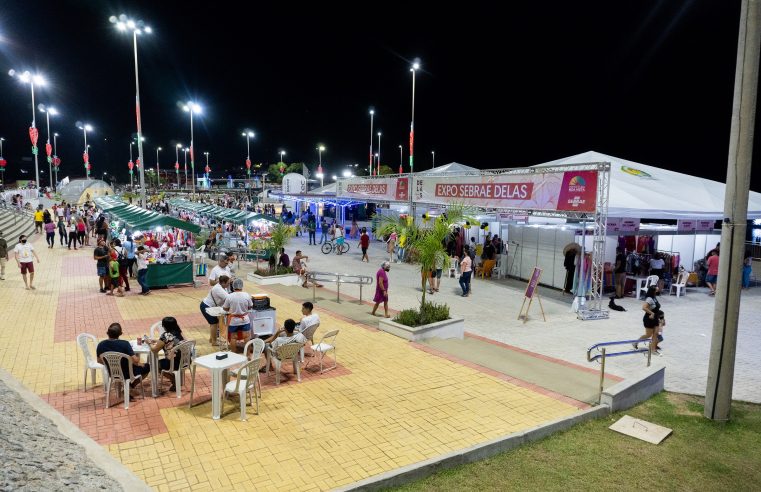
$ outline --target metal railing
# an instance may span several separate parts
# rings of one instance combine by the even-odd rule
[[[587,362],[600,361],[601,365],[598,404],[600,403],[603,390],[604,377],[605,373],[605,362],[607,357],[615,357],[636,354],[647,354],[647,367],[651,365],[652,349],[652,339],[637,339],[631,340],[604,342],[596,344],[588,348],[587,353]],[[631,345],[633,344],[637,345],[642,344],[648,344],[648,348],[640,348],[618,352],[608,353],[606,347],[620,345]],[[600,353],[593,356],[591,352],[597,349]]]
[[[340,288],[341,284],[352,284],[359,285],[360,291],[359,301],[362,302],[362,288],[366,285],[372,285],[374,279],[370,276],[322,272],[307,272],[306,277],[307,281],[311,281],[313,285],[313,302],[316,301],[316,292],[317,282],[332,282],[337,284],[337,297],[336,302],[340,304]]]

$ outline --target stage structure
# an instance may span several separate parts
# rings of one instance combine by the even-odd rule
[[[593,242],[591,270],[591,299],[579,307],[577,314],[580,319],[602,319],[608,317],[608,312],[602,300],[603,272],[611,167],[610,162],[590,162],[541,167],[482,170],[475,176],[472,172],[447,174],[442,176],[411,174],[345,178],[337,180],[336,198],[377,203],[409,204],[412,216],[418,219],[415,209],[418,205],[445,207],[455,202],[485,213],[512,213],[518,215],[553,217],[593,224]]]

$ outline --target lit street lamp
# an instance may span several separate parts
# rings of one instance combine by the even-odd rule
[[[402,174],[403,172],[403,146],[401,145],[399,145],[400,155],[399,174]]]
[[[118,30],[124,32],[131,31],[133,35],[134,67],[135,73],[136,95],[136,117],[137,129],[138,151],[138,163],[144,163],[142,144],[142,128],[139,89],[137,37],[137,36],[146,33],[150,34],[152,31],[150,27],[146,26],[142,20],[136,21],[128,18],[124,13],[117,17],[112,15],[108,21],[115,25]],[[138,164],[139,170],[139,179],[141,190],[141,207],[147,208],[144,167]]]
[[[321,179],[321,188],[323,185],[323,180],[324,172],[322,167],[322,163],[321,156],[322,152],[326,150],[326,149],[323,145],[319,145],[317,149],[318,150],[319,162],[318,166],[317,173],[316,172],[317,177]]]
[[[411,121],[409,142],[410,154],[410,173],[414,173],[414,124],[415,102],[415,90],[416,72],[420,67],[419,63],[415,62],[410,69],[412,73],[412,106]]]
[[[205,170],[207,182],[208,182],[210,170],[209,163],[209,156],[210,152],[206,151],[208,152],[204,152],[204,154],[206,158],[206,165]]]
[[[47,158],[49,165],[49,172],[50,188],[53,189],[54,184],[53,179],[52,160],[53,162],[52,153],[52,148],[50,138],[50,115],[56,115],[59,113],[52,107],[47,107],[43,104],[38,105],[38,109],[42,112],[46,114],[47,130],[47,137],[46,150]]]
[[[250,150],[250,138],[256,137],[255,136],[254,132],[248,131],[242,132],[242,136],[246,137],[247,147],[247,155],[245,163],[247,170],[247,176],[250,181],[251,174],[250,167],[251,169]]]
[[[36,179],[36,187],[40,187],[37,144],[38,132],[36,128],[36,118],[34,89],[35,85],[42,86],[46,84],[45,80],[41,75],[37,74],[34,75],[27,71],[19,74],[14,70],[12,69],[8,72],[11,77],[17,77],[21,82],[30,84],[32,104],[32,115],[33,117],[29,131],[30,138],[32,142],[32,151],[34,156]]]
[[[89,147],[87,144],[87,131],[93,131],[93,127],[89,124],[78,122],[77,127],[83,131],[84,139],[84,149],[83,158],[86,171],[86,177],[89,178],[90,174],[89,153]]]
[[[201,114],[201,107],[197,103],[193,102],[187,102],[183,107],[183,111],[188,112],[190,116],[190,123],[191,137],[190,146],[191,168],[191,172],[193,177],[192,186],[192,198],[195,199],[195,184],[194,161],[194,145],[193,122],[193,114]]]
[[[381,137],[382,133],[378,132],[377,134],[378,138],[378,150],[377,155],[376,153],[378,159],[377,170],[377,175],[380,175],[380,162],[381,142]]]
[[[435,151],[431,151],[432,157],[432,168],[435,168]]]
[[[188,178],[187,171],[187,154],[189,149],[187,148],[183,148],[184,156],[184,171],[185,177],[184,175],[185,181],[185,189],[187,189],[187,182]]]
[[[163,150],[162,147],[157,147],[156,152],[156,174],[157,178],[156,187],[158,191],[160,178],[159,179],[160,174],[159,167],[159,152]]]
[[[373,126],[374,112],[373,108],[369,111],[370,115],[370,140],[369,163],[369,172],[372,177],[373,174]]]

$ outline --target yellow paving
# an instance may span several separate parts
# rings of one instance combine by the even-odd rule
[[[190,409],[185,406],[161,408],[160,415],[168,431],[142,439],[108,445],[108,450],[155,489],[326,490],[543,423],[576,412],[576,407],[422,351],[387,333],[375,332],[320,311],[321,325],[317,339],[328,330],[340,329],[337,344],[341,372],[298,384],[265,387],[258,417],[249,406],[249,421],[239,422],[236,402],[227,402],[222,421],[211,420],[210,402]],[[97,291],[94,261],[89,275],[69,276],[61,274],[65,258],[91,257],[91,247],[79,252],[45,248],[44,240],[34,241],[42,260],[36,278],[37,291],[25,291],[14,261],[9,263],[5,282],[0,282],[0,365],[41,396],[61,392],[76,392],[81,383],[82,357],[73,339],[56,342],[56,316],[60,302],[72,293]],[[207,288],[157,291],[149,297],[136,296],[136,282],[131,296],[114,300],[121,321],[187,316],[198,312],[198,305]],[[200,354],[209,353],[205,322],[198,313],[196,322],[181,324],[188,337],[198,339]],[[279,324],[287,317],[299,318],[299,304],[272,294],[271,303],[277,308]],[[106,326],[86,326],[80,328],[103,338]],[[248,292],[261,291],[256,286],[246,285]]]

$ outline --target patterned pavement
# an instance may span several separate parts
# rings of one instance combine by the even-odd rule
[[[152,323],[166,315],[176,316],[187,338],[197,340],[199,356],[213,351],[207,341],[208,327],[198,311],[198,303],[205,295],[207,287],[158,290],[146,297],[136,295],[137,282],[123,299],[99,294],[91,246],[78,251],[45,248],[44,240],[33,238],[42,262],[37,267],[36,291],[26,291],[12,259],[6,281],[0,283],[0,365],[43,398],[157,490],[197,489],[326,490],[451,452],[574,413],[582,405],[538,388],[420,348],[383,332],[320,309],[321,325],[315,340],[331,329],[341,330],[337,340],[339,369],[321,375],[305,371],[301,384],[292,377],[277,387],[273,377],[262,377],[263,393],[258,417],[249,407],[247,422],[240,422],[237,401],[227,401],[223,418],[214,422],[209,401],[188,409],[189,384],[180,400],[168,393],[153,400],[146,382],[147,398],[134,400],[127,411],[120,402],[106,410],[100,374],[97,387],[82,391],[83,358],[74,338],[84,331],[103,339],[108,323],[121,321],[127,340],[144,334]],[[279,326],[288,317],[299,318],[299,303],[271,293],[271,302],[277,309]],[[210,380],[207,371],[198,367],[195,400],[209,400]],[[253,293],[263,290],[247,283],[246,290]]]

